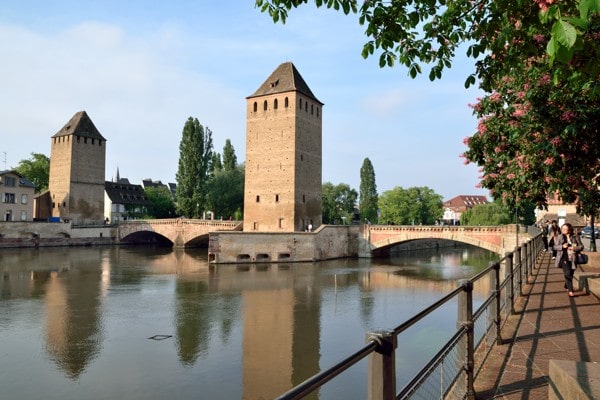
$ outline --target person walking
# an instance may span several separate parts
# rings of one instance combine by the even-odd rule
[[[557,251],[553,249],[556,243],[556,239],[560,233],[560,229],[559,228],[556,220],[552,220],[551,222],[550,231],[550,238],[549,245],[552,249],[552,259],[555,260],[557,255]]]
[[[562,268],[564,276],[565,283],[564,287],[567,289],[569,297],[574,297],[573,282],[573,277],[576,267],[576,253],[582,251],[584,247],[578,235],[575,235],[572,225],[569,223],[562,224],[561,231],[563,233],[558,236],[554,243],[553,249],[557,252],[555,264],[557,268]]]
[[[547,252],[549,248],[549,243],[548,239],[549,231],[549,220],[544,220],[541,225],[542,235],[542,239],[544,247],[544,252]]]

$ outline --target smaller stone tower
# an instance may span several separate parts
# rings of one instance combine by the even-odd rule
[[[322,217],[322,104],[314,95],[291,61],[280,65],[259,88],[256,92],[247,98],[246,167],[245,171],[244,232],[286,232],[303,231],[310,227],[314,229],[321,225]]]
[[[80,111],[75,114],[56,134],[52,136],[49,181],[49,189],[51,200],[51,216],[78,222],[98,222],[103,220],[104,204],[105,164],[106,140],[97,129],[85,111]]]

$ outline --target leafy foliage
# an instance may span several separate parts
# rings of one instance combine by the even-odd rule
[[[439,219],[443,212],[443,205],[442,196],[436,193],[431,189],[427,187],[415,187],[404,189],[401,187],[396,187],[379,195],[379,207],[381,211],[381,223],[403,225],[433,225],[437,219]]]
[[[206,209],[206,198],[207,186],[213,153],[212,132],[207,128],[205,129],[196,118],[189,117],[184,126],[182,134],[182,138],[179,146],[180,154],[178,170],[176,175],[177,185],[177,209],[178,213],[187,217],[195,217],[200,216],[202,211]]]
[[[222,218],[227,219],[232,218],[241,219],[241,210],[243,210],[244,194],[244,186],[245,170],[243,164],[231,170],[223,169],[214,173],[209,182],[207,188],[207,207],[212,210],[217,218]]]
[[[49,181],[50,159],[44,154],[32,152],[30,157],[32,158],[21,160],[15,170],[27,179],[36,185],[35,193],[38,193],[48,189]]]
[[[233,146],[231,143],[230,139],[226,139],[226,142],[223,149],[223,168],[227,171],[234,171],[237,166],[237,157]]]
[[[360,170],[360,185],[359,189],[360,195],[360,201],[359,208],[361,219],[366,219],[370,221],[377,221],[378,197],[374,168],[369,158],[365,158],[362,166]]]
[[[157,187],[148,187],[144,189],[147,199],[149,203],[146,207],[146,214],[143,218],[172,218],[177,215],[175,205],[171,193],[167,187],[163,186]]]
[[[352,221],[354,214],[354,209],[358,196],[357,192],[348,185],[343,183],[336,185],[326,181],[322,186],[322,201],[323,223],[328,224],[337,224],[344,223],[343,216],[345,219],[346,223],[350,223]]]

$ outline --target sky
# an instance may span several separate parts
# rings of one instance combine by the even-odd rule
[[[460,154],[467,150],[462,140],[475,132],[477,122],[467,104],[477,102],[478,89],[464,89],[464,81],[474,70],[473,62],[460,53],[451,70],[445,72],[442,80],[430,82],[426,74],[412,80],[404,67],[380,68],[377,55],[363,60],[360,52],[367,39],[357,17],[310,4],[291,11],[286,24],[276,23],[254,6],[254,0],[179,0],[174,2],[130,0],[0,1],[0,169],[12,169],[34,152],[50,156],[50,137],[60,130],[76,112],[85,110],[106,140],[106,180],[114,179],[118,167],[120,176],[140,185],[143,178],[176,183],[181,133],[187,117],[193,117],[212,131],[214,150],[221,153],[226,140],[230,139],[239,162],[245,161],[246,100],[282,62],[292,61],[317,98],[323,103],[323,182],[344,183],[359,191],[360,169],[366,157],[373,165],[379,194],[397,187],[427,186],[447,200],[459,195],[488,195],[487,190],[478,188],[478,166],[464,164]]]

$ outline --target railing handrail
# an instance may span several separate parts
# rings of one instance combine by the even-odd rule
[[[526,275],[529,264],[533,269],[533,260],[538,254],[526,243],[522,246],[517,246],[514,251],[508,253],[468,280],[463,280],[458,287],[398,326],[388,333],[395,338],[401,333],[461,293],[467,293],[470,304],[467,308],[468,321],[465,320],[449,341],[431,358],[421,370],[401,391],[399,396],[403,396],[408,393],[415,390],[421,379],[421,372],[431,369],[440,358],[449,351],[451,344],[466,333],[471,343],[467,353],[468,360],[464,367],[470,379],[465,397],[471,400],[474,396],[472,384],[474,379],[473,366],[475,349],[473,345],[473,325],[474,315],[479,315],[482,307],[486,307],[493,301],[499,301],[500,289],[508,287],[510,291],[509,296],[511,302],[510,306],[511,312],[514,312],[514,300],[513,285],[516,272],[521,280],[524,266]],[[286,400],[299,399],[313,392],[332,379],[374,352],[383,354],[391,351],[382,348],[386,346],[371,335],[362,348],[329,368],[316,374],[277,398],[279,400]],[[473,283],[479,280],[494,270],[497,278],[500,266],[509,260],[510,270],[505,272],[505,277],[500,281],[483,302],[482,306],[474,313],[472,309],[472,295]],[[499,337],[501,319],[499,315],[495,315],[494,322],[498,328],[495,333]],[[540,242],[541,237],[539,234],[529,242],[537,245],[537,249],[541,251]],[[512,265],[514,253],[517,253],[518,265]],[[375,396],[388,399],[387,394],[381,397],[380,393]],[[388,398],[396,398],[396,392],[392,395]],[[496,313],[500,312],[499,304]],[[520,254],[523,249],[525,254]],[[390,353],[395,353],[393,348]]]

